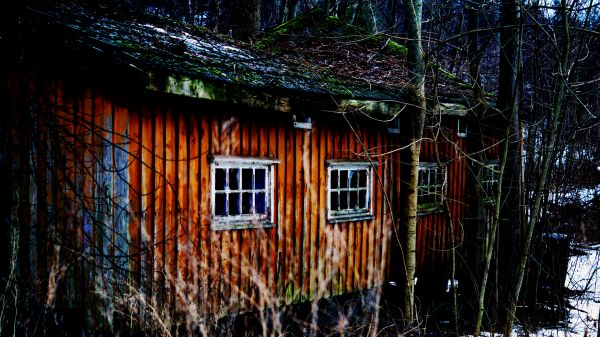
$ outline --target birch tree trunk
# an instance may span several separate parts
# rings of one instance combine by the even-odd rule
[[[568,78],[568,67],[570,46],[569,27],[569,23],[566,0],[561,0],[562,24],[562,44],[560,52],[560,57],[556,79],[553,104],[550,119],[550,128],[546,136],[546,140],[543,147],[541,170],[536,186],[533,206],[530,211],[526,231],[525,241],[519,258],[514,286],[509,298],[507,313],[506,324],[504,331],[504,336],[510,336],[512,329],[519,297],[529,257],[530,249],[534,231],[538,221],[542,200],[546,186],[547,178],[551,169],[556,147],[556,143],[558,132],[558,127],[562,111],[562,105],[565,89],[565,84]]]
[[[410,75],[410,106],[407,113],[410,117],[411,123],[410,134],[408,138],[409,143],[407,163],[407,172],[403,172],[403,182],[402,211],[401,215],[404,235],[404,260],[405,270],[404,311],[405,319],[410,326],[414,319],[414,280],[416,265],[416,241],[417,219],[417,199],[418,169],[420,153],[420,141],[422,137],[425,118],[426,104],[424,83],[425,79],[425,64],[421,38],[422,0],[404,0],[404,5],[406,14],[405,27],[408,39],[408,53],[407,58]]]

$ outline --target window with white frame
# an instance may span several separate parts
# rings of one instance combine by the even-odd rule
[[[467,137],[468,132],[467,131],[467,123],[465,119],[461,117],[460,116],[457,120],[457,125],[456,123],[457,131],[457,136],[463,138]]]
[[[498,173],[499,167],[498,162],[494,161],[495,162],[487,162],[482,169],[482,173],[480,181],[481,188],[483,193],[483,201],[487,203],[493,202],[498,182]]]
[[[273,192],[273,166],[279,161],[271,159],[223,156],[213,156],[211,164],[211,177],[212,187],[211,198],[213,229],[227,229],[272,226],[273,222],[272,214]]]
[[[420,163],[418,171],[418,194],[417,198],[419,211],[425,212],[437,210],[441,205],[445,197],[446,179],[446,167],[438,165],[437,163]]]
[[[371,204],[371,165],[367,162],[359,162],[330,160],[332,161],[327,161],[328,180],[327,184],[328,188],[327,195],[328,219],[330,222],[359,220],[367,219],[372,217]]]

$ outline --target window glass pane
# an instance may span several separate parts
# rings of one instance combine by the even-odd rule
[[[258,214],[262,214],[266,213],[266,196],[265,192],[258,192],[260,193],[255,193],[255,213]]]
[[[240,193],[230,193],[229,196],[229,215],[237,215],[241,214],[240,203]]]
[[[220,216],[227,215],[226,206],[226,194],[222,193],[217,193],[215,196],[215,214]]]
[[[339,192],[335,191],[337,192],[332,192],[330,193],[331,205],[331,210],[336,211],[340,210],[339,209],[339,199],[338,201]]]
[[[433,201],[430,194],[429,193],[425,193],[427,194],[424,194],[423,198],[423,202],[426,204],[428,204],[432,202]]]
[[[350,179],[350,187],[355,188],[359,187],[358,186],[358,171],[356,170],[351,170],[349,171]]]
[[[215,168],[215,189],[218,190],[225,190],[226,183],[226,179],[225,177],[226,173],[226,169],[217,168],[216,170]]]
[[[331,189],[337,189],[338,187],[338,170],[331,170]]]
[[[365,190],[361,190],[359,193],[359,208],[363,209],[366,208],[366,192]]]
[[[239,169],[236,169],[232,168],[230,169],[229,170],[229,188],[232,190],[239,190]]]
[[[250,168],[246,168],[242,169],[242,189],[247,190],[252,189],[252,171],[254,171]]]
[[[340,188],[347,188],[348,186],[348,171],[346,170],[340,170]]]
[[[358,204],[358,191],[351,191],[350,194],[350,209],[356,209],[359,207]]]
[[[340,210],[344,210],[348,209],[348,191],[340,191]]]
[[[242,214],[252,214],[252,193],[250,192],[246,192],[242,193]]]
[[[367,187],[367,170],[360,170],[359,173],[359,187],[360,187],[364,188]]]
[[[256,169],[255,172],[255,184],[254,188],[257,189],[265,189],[266,183],[266,170],[264,169]]]

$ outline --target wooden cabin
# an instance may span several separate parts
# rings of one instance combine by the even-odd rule
[[[23,10],[24,34],[34,42],[20,67],[2,69],[3,108],[10,112],[12,141],[7,146],[13,167],[7,170],[21,195],[19,216],[23,224],[20,235],[20,273],[53,307],[86,308],[86,317],[96,317],[94,310],[113,310],[129,298],[149,298],[155,305],[185,311],[192,307],[201,315],[217,316],[294,303],[378,287],[388,280],[400,262],[391,258],[397,237],[401,172],[402,125],[396,122],[403,108],[402,91],[341,77],[253,49],[190,27],[133,22],[93,15],[84,9],[59,7],[47,10]],[[435,264],[447,281],[448,250],[464,238],[464,222],[470,211],[466,196],[470,178],[466,156],[468,135],[462,126],[469,109],[458,103],[434,105],[443,128],[429,128],[422,152],[421,214],[418,235],[418,272],[426,276]]]

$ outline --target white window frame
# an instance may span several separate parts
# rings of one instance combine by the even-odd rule
[[[457,129],[457,136],[461,138],[466,138],[468,134],[467,123],[467,122],[464,118],[460,117],[458,118],[457,119],[456,125]]]
[[[241,157],[217,155],[210,158],[211,199],[211,220],[213,230],[222,230],[252,228],[263,228],[275,226],[274,221],[273,206],[274,202],[273,198],[274,194],[274,164],[280,163],[278,159],[247,157]],[[231,168],[240,170],[249,168],[266,170],[265,181],[266,200],[265,205],[266,212],[262,214],[216,215],[216,169],[229,169]],[[239,192],[243,191],[240,181]],[[226,174],[226,179],[229,179],[228,174]],[[254,190],[253,187],[249,192]]]
[[[499,161],[489,161],[484,164],[482,171],[482,176],[480,182],[479,182],[483,196],[483,202],[489,204],[494,203],[495,199],[496,189],[494,188],[490,189],[486,188],[486,184],[491,184],[493,188],[493,183],[498,184],[499,166]]]
[[[418,167],[419,173],[417,191],[417,200],[418,204],[417,207],[419,213],[429,213],[439,211],[442,204],[447,195],[447,169],[446,165],[428,162],[420,162]],[[423,190],[423,186],[428,186],[427,187],[427,192],[431,193],[430,187],[435,185],[436,189],[432,193],[440,199],[430,203],[426,204],[422,204],[419,200],[420,195]],[[441,184],[436,183],[432,184],[430,179],[431,175],[429,171],[433,171],[436,170],[442,170],[443,174],[443,180]],[[428,184],[426,185],[422,185],[419,178],[422,171],[428,171]],[[439,189],[436,187],[439,186]]]
[[[362,161],[332,160],[326,160],[327,172],[327,189],[326,193],[327,211],[327,219],[329,223],[352,221],[367,220],[373,218],[372,205],[372,166],[370,162]],[[338,186],[335,190],[341,191],[339,190],[356,191],[365,190],[365,203],[366,207],[358,210],[333,210],[331,206],[331,194],[332,190],[331,186],[332,170],[367,170],[366,183],[366,189],[358,187],[354,188],[350,187],[349,181],[347,187],[342,189],[338,181]],[[338,173],[338,180],[340,175]]]

